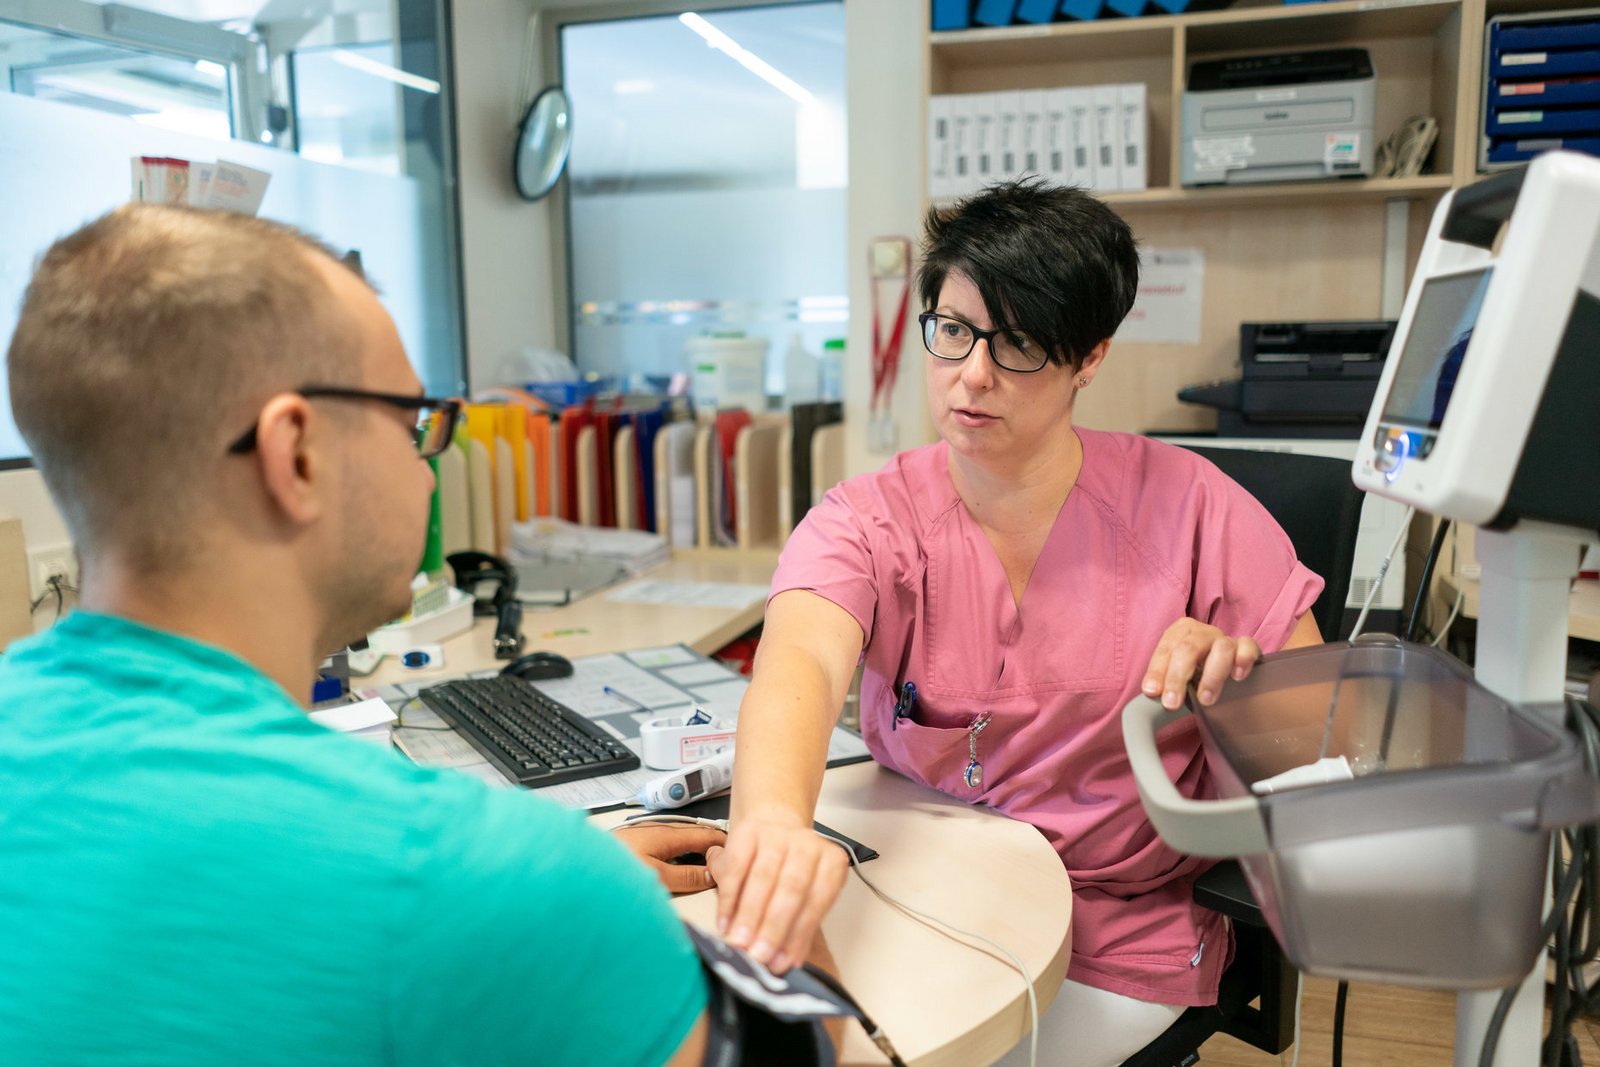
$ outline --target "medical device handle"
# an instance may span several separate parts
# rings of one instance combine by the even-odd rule
[[[1231,857],[1268,851],[1268,840],[1259,802],[1253,797],[1199,801],[1182,796],[1172,783],[1162,762],[1156,742],[1156,731],[1187,716],[1186,710],[1168,712],[1158,702],[1140,694],[1127,704],[1123,713],[1123,732],[1125,745],[1140,797],[1153,825],[1167,845],[1187,854],[1214,857]]]
[[[1510,216],[1518,199],[1526,173],[1525,167],[1501,173],[1455,191],[1441,234],[1443,240],[1491,249],[1502,225]]]

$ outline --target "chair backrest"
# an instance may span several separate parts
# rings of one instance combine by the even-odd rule
[[[1344,637],[1343,616],[1350,583],[1364,494],[1352,483],[1350,461],[1285,452],[1227,448],[1194,447],[1190,450],[1202,455],[1255,497],[1287,533],[1301,562],[1324,579],[1326,587],[1310,610],[1324,640],[1332,641]]]

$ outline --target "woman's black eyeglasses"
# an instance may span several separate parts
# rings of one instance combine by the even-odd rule
[[[451,443],[462,406],[461,400],[387,393],[351,388],[309,386],[292,391],[305,398],[332,398],[376,401],[399,408],[413,410],[416,414],[416,447],[421,458],[426,459],[439,455]],[[257,443],[257,427],[253,425],[227,448],[230,454],[244,454],[253,450]]]
[[[1041,370],[1049,361],[1045,348],[1024,334],[1005,328],[983,330],[961,319],[932,312],[924,312],[918,316],[926,349],[937,358],[953,361],[963,360],[971,353],[980,339],[988,342],[989,355],[997,365],[1006,370],[1019,373],[1032,373]]]

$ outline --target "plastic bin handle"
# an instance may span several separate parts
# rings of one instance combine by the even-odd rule
[[[1203,801],[1192,800],[1180,794],[1168,776],[1156,744],[1156,731],[1190,714],[1185,710],[1167,712],[1157,701],[1138,694],[1125,707],[1122,718],[1125,747],[1142,802],[1159,835],[1169,846],[1187,854],[1211,857],[1229,857],[1268,852],[1267,834],[1258,801],[1253,797]]]
[[[1527,169],[1522,167],[1477,182],[1456,191],[1440,235],[1446,240],[1474,245],[1487,249],[1491,248],[1502,224],[1510,217],[1518,199]]]

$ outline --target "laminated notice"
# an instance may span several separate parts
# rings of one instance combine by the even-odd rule
[[[1193,138],[1194,166],[1197,171],[1227,171],[1243,169],[1255,154],[1254,138],[1250,135],[1237,136]]]

